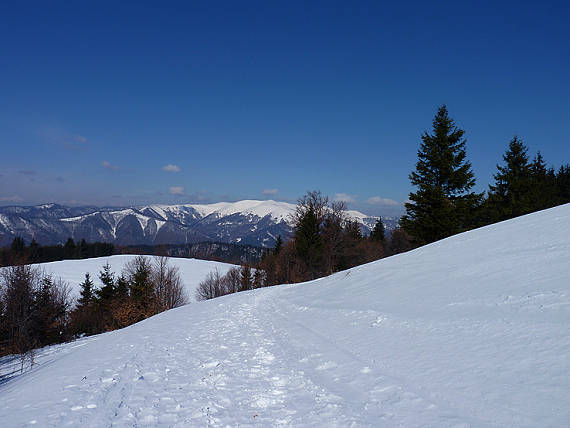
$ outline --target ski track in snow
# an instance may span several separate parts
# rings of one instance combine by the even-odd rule
[[[445,240],[431,246],[305,284],[273,287],[224,297],[168,311],[125,329],[39,350],[37,366],[0,384],[0,427],[38,426],[125,427],[155,426],[176,427],[320,426],[335,427],[565,427],[570,419],[569,397],[570,343],[569,237],[563,233],[570,224],[570,205]],[[542,242],[535,240],[523,247],[532,225],[540,225]]]

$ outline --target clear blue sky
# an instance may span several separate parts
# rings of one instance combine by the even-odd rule
[[[466,130],[467,152],[477,178],[477,190],[485,190],[508,143],[516,132],[532,151],[541,150],[547,162],[555,166],[570,161],[569,35],[570,9],[569,2],[288,2],[100,2],[40,2],[2,2],[0,15],[0,204],[60,203],[121,205],[153,202],[172,203],[264,198],[293,201],[310,189],[353,201],[350,206],[372,214],[394,212],[412,189],[407,176],[413,168],[422,132],[429,129],[437,107],[445,102],[458,125]]]

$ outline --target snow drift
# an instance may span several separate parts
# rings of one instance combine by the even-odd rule
[[[451,237],[419,249],[307,283],[256,290],[173,309],[125,329],[42,350],[37,367],[18,377],[6,380],[0,387],[0,426],[144,426],[356,426],[511,427],[566,426],[570,418],[570,327],[570,204],[554,208]]]

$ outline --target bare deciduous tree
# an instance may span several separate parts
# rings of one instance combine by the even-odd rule
[[[206,300],[221,296],[225,294],[225,288],[222,277],[220,275],[217,269],[214,271],[209,273],[203,281],[199,285],[196,291],[196,299],[200,301],[202,300]]]
[[[169,265],[169,259],[163,256],[155,259],[153,270],[151,277],[154,287],[154,293],[161,311],[171,309],[183,305],[187,303],[187,298],[184,292],[182,280],[180,276],[178,267]]]

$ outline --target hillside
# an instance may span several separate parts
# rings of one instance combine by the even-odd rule
[[[562,427],[570,421],[570,353],[570,204],[457,235],[422,248],[307,283],[275,287],[232,295],[167,311],[129,328],[42,350],[35,368],[0,385],[0,426],[159,426],[247,426]]]

